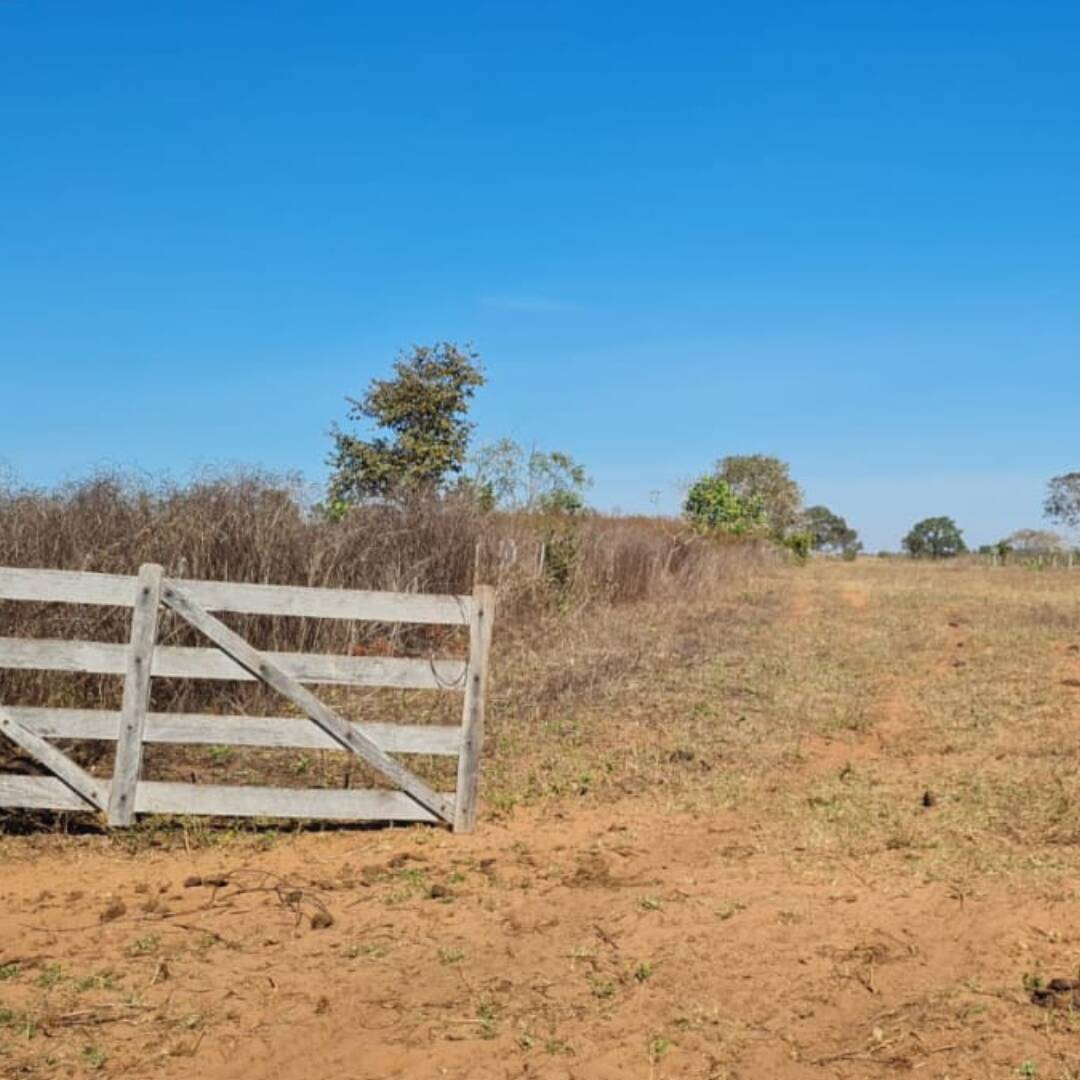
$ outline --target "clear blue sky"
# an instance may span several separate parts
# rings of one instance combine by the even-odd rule
[[[1080,7],[1072,3],[965,2],[388,4],[206,0],[0,0],[0,458],[25,480],[50,483],[108,463],[183,473],[197,464],[254,463],[323,476],[328,427],[404,345],[444,338],[475,343],[490,373],[475,409],[481,441],[505,435],[574,453],[595,475],[594,502],[604,508],[678,507],[678,484],[726,453],[773,452],[790,461],[808,496],[845,514],[874,547],[893,546],[916,517],[950,512],[977,543],[1038,522],[1046,478],[1080,466],[1077,407],[1080,384]]]

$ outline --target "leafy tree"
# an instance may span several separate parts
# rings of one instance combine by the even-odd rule
[[[862,548],[856,530],[850,527],[844,518],[825,507],[819,505],[808,508],[803,512],[799,527],[810,535],[812,550],[844,555],[849,558],[854,558]]]
[[[584,467],[565,452],[532,450],[527,453],[519,444],[510,439],[502,439],[479,450],[473,458],[473,472],[469,482],[486,502],[506,509],[554,513],[578,513],[585,509],[584,493],[592,483]]]
[[[728,456],[717,462],[716,474],[747,506],[752,501],[757,503],[766,517],[769,529],[776,537],[781,537],[797,525],[802,504],[802,491],[790,475],[790,466],[776,457],[756,454]]]
[[[714,473],[700,478],[689,489],[683,508],[684,517],[698,530],[704,532],[717,532],[739,535],[765,534],[768,530],[768,519],[761,497],[754,495],[742,496],[735,491],[732,486],[718,475]]]
[[[902,542],[904,548],[913,558],[950,558],[968,551],[961,532],[951,517],[939,516],[925,519],[917,523],[904,538]]]
[[[382,499],[434,493],[444,486],[448,478],[463,471],[472,425],[466,418],[471,397],[485,381],[476,353],[445,341],[431,346],[414,346],[410,352],[401,354],[394,365],[394,378],[373,380],[362,399],[349,399],[349,420],[372,422],[377,430],[387,433],[365,439],[333,427],[334,448],[328,462],[333,469],[329,489],[332,506],[341,507],[367,499]]]
[[[1080,472],[1071,472],[1054,477],[1050,480],[1044,505],[1044,512],[1047,517],[1066,527],[1080,527]]]

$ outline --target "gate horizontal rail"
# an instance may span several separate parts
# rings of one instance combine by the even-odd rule
[[[209,611],[398,623],[469,625],[473,596],[388,592],[176,579],[174,583]],[[92,572],[0,567],[0,599],[127,607],[134,606],[136,577]]]
[[[111,825],[129,825],[137,812],[357,820],[441,821],[466,832],[475,826],[487,670],[495,590],[481,584],[470,597],[166,579],[160,566],[146,565],[134,576],[0,566],[0,601],[101,605],[133,609],[130,644],[48,639],[0,638],[0,667],[124,676],[124,703],[121,710],[35,707],[0,701],[0,730],[54,776],[0,775],[0,806],[66,810],[107,810]],[[163,783],[141,779],[143,744],[162,743],[352,750],[402,790],[337,790]],[[469,659],[383,657],[256,651],[209,612],[469,627]],[[310,684],[452,691],[464,695],[461,726],[349,722],[303,687]],[[152,712],[148,707],[151,678],[265,681],[305,713],[303,717],[255,716]],[[90,776],[46,739],[93,739],[118,743],[113,781]],[[435,793],[388,754],[458,756],[456,791]],[[156,642],[158,613],[168,606],[212,641],[208,647],[159,646]]]

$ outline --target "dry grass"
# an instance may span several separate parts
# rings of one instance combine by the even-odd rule
[[[475,579],[496,583],[500,597],[496,641],[497,711],[534,718],[538,700],[576,706],[632,677],[662,641],[627,643],[634,619],[612,619],[615,610],[676,611],[718,603],[771,557],[762,547],[705,543],[673,521],[645,518],[569,518],[481,513],[465,501],[421,502],[404,508],[364,507],[335,522],[314,511],[297,485],[275,477],[240,474],[173,486],[108,475],[57,491],[0,489],[0,564],[132,573],[144,562],[159,562],[176,577],[332,587],[456,593],[470,592]],[[148,777],[322,786],[375,783],[365,770],[352,770],[347,755],[150,746],[145,757]],[[463,629],[433,644],[420,628],[364,623],[229,615],[225,620],[260,648],[343,654],[376,641],[400,655],[462,655],[466,645]],[[130,615],[127,610],[0,602],[0,635],[126,642]],[[0,672],[0,699],[23,704],[118,708],[120,678],[45,673]],[[258,685],[156,679],[152,687],[154,709],[251,714],[290,711]],[[460,705],[455,695],[358,690],[334,692],[334,703],[350,718],[406,719],[422,723],[454,722]],[[162,617],[160,640],[168,644],[201,644],[192,628],[167,611]],[[104,743],[68,747],[90,769],[106,774],[110,755]],[[453,780],[446,760],[419,761],[418,769],[433,782]],[[668,637],[678,628],[664,619]]]

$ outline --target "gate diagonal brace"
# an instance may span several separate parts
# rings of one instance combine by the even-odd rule
[[[162,582],[161,601],[178,615],[201,632],[255,678],[265,683],[303,711],[307,717],[321,728],[345,749],[352,751],[422,806],[448,824],[453,824],[455,815],[454,802],[440,795],[351,725],[304,686],[200,605],[171,580]]]
[[[108,799],[108,787],[89,774],[57,748],[16,720],[4,707],[0,704],[0,732],[31,756],[95,809],[101,811],[106,811]]]

